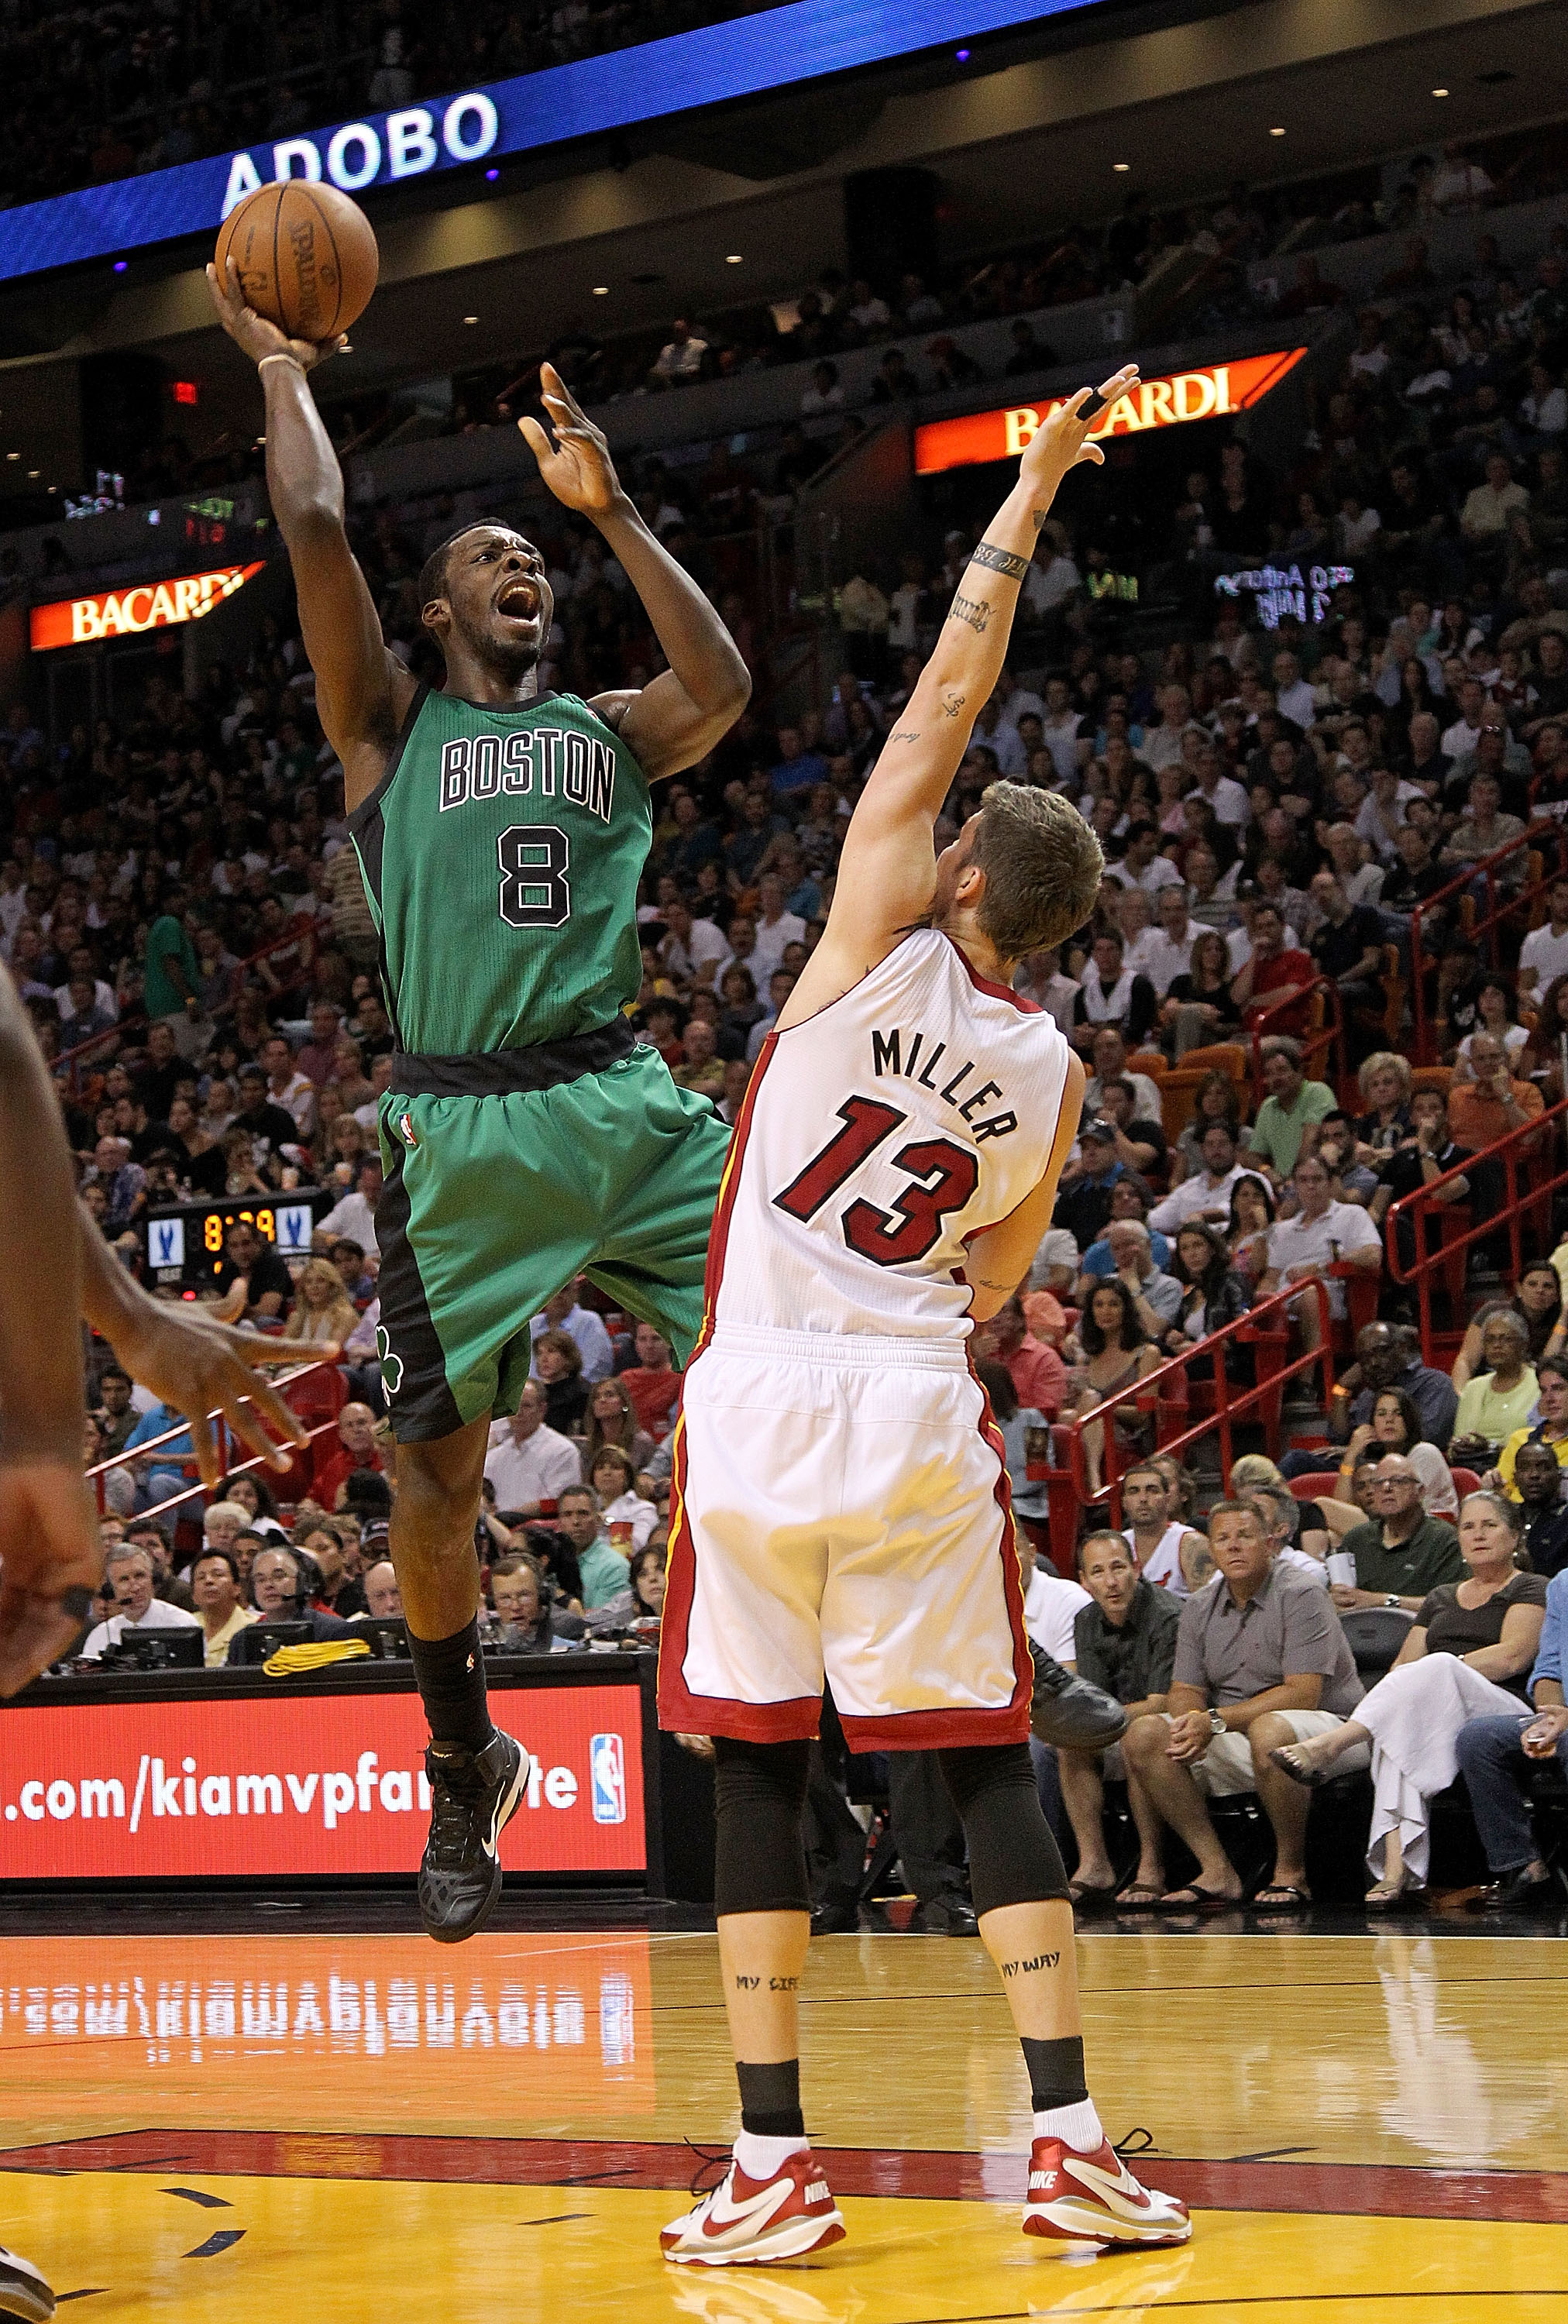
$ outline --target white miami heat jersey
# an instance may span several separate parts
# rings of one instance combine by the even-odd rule
[[[1070,1050],[1053,1017],[976,973],[947,936],[925,930],[907,936],[868,976],[816,1016],[767,1039],[742,1111],[709,1250],[709,1323],[850,1335],[898,1334],[926,1339],[964,1338],[971,1292],[964,1275],[968,1240],[1011,1214],[1042,1177],[1057,1131]]]

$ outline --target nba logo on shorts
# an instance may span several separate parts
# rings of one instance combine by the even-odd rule
[[[626,1820],[626,1803],[623,1746],[620,1734],[601,1732],[591,1738],[590,1757],[593,1817],[597,1823],[620,1823]]]
[[[405,1111],[401,1116],[397,1124],[399,1133],[410,1149],[416,1149],[420,1142],[414,1130],[410,1112]]]

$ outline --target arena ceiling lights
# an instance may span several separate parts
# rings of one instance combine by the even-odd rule
[[[354,194],[490,159],[525,152],[912,55],[923,50],[1106,5],[1106,0],[960,0],[911,8],[906,0],[789,0],[789,4],[691,32],[318,130],[12,208],[0,226],[0,281],[105,257],[217,228],[236,202],[260,185],[291,175],[327,180]]]
[[[1300,346],[1146,380],[1102,412],[1088,431],[1096,439],[1237,414],[1256,405],[1304,358],[1307,348]],[[921,425],[915,429],[916,474],[929,476],[960,466],[985,464],[1018,456],[1046,419],[1065,400],[1058,397],[1043,404],[1005,407]]]
[[[264,559],[176,578],[134,585],[122,590],[42,604],[31,610],[30,643],[35,652],[138,634],[202,619],[263,569]]]

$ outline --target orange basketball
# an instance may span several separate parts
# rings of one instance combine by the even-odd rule
[[[231,254],[235,261],[242,296],[254,310],[280,326],[290,337],[315,343],[330,340],[349,327],[365,309],[377,283],[380,256],[373,228],[358,204],[332,185],[291,178],[259,188],[237,205],[221,228],[214,258],[222,281]]]

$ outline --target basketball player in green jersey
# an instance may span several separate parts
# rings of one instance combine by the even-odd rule
[[[337,346],[293,342],[244,304],[231,261],[226,281],[208,269],[219,321],[261,369],[271,502],[290,554],[321,724],[344,768],[349,823],[381,941],[385,999],[398,1046],[379,1120],[386,1177],[378,1212],[381,1364],[399,1453],[392,1541],[416,1674],[430,1723],[431,1827],[420,1877],[420,1913],[432,1937],[455,1942],[480,1927],[500,1894],[499,1835],[527,1786],[529,1755],[490,1720],[476,1624],[480,1592],[474,1532],[491,1419],[514,1411],[530,1364],[530,1319],[578,1272],[661,1331],[684,1362],[700,1330],[704,1258],[729,1133],[708,1102],[678,1090],[656,1051],[635,1041],[623,1015],[641,984],[636,891],[651,839],[650,781],[689,767],[708,752],[744,709],[751,681],[738,651],[708,601],[648,530],[619,485],[605,442],[547,364],[540,383],[553,436],[531,419],[520,423],[551,493],[595,525],[639,594],[669,666],[644,689],[581,699],[538,691],[538,664],[554,613],[543,558],[530,541],[502,523],[468,524],[435,549],[420,576],[422,620],[447,665],[443,689],[424,687],[384,645],[374,601],[345,536],[343,480],[306,374]]]

